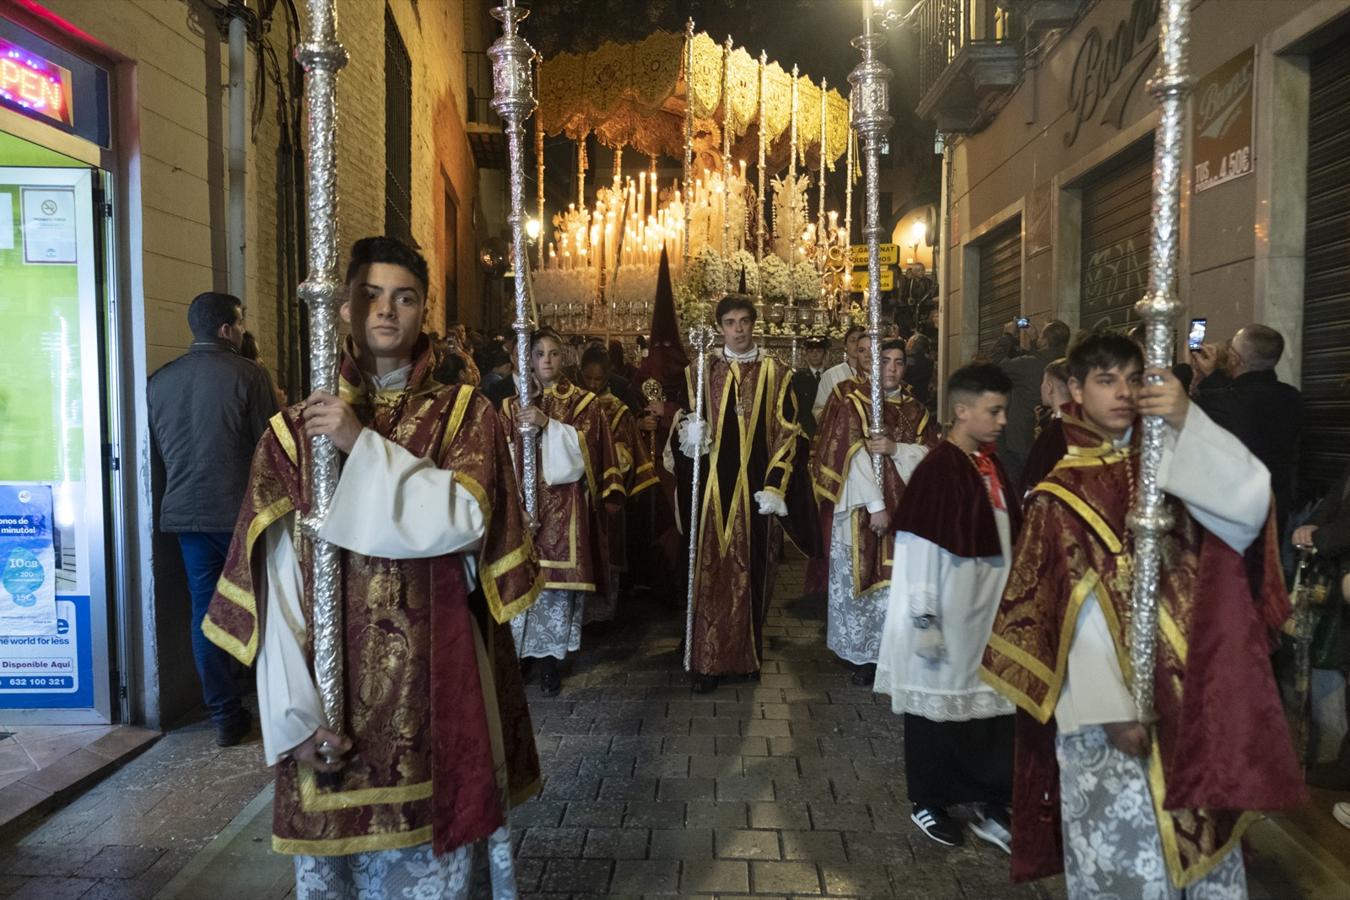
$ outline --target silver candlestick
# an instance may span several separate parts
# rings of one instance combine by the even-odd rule
[[[891,72],[877,57],[877,52],[885,42],[885,36],[873,28],[872,14],[870,8],[865,17],[865,33],[852,42],[862,53],[862,62],[848,75],[851,84],[852,124],[862,137],[865,172],[865,212],[863,233],[868,247],[868,311],[871,346],[870,370],[871,412],[870,430],[873,437],[883,434],[883,410],[884,394],[881,375],[881,304],[879,247],[883,230],[879,220],[879,149],[893,122],[888,113],[889,102],[888,89]],[[872,454],[873,470],[878,486],[883,484],[882,455]]]
[[[1155,137],[1149,290],[1134,307],[1145,323],[1145,358],[1148,368],[1165,369],[1173,363],[1172,323],[1179,308],[1176,292],[1179,246],[1180,191],[1185,105],[1190,88],[1186,70],[1189,44],[1189,0],[1164,0],[1159,17],[1159,67],[1147,86],[1161,108]],[[1159,416],[1144,416],[1142,423],[1138,493],[1127,520],[1135,538],[1135,559],[1129,641],[1132,673],[1132,693],[1140,721],[1154,721],[1154,680],[1159,614],[1158,586],[1162,538],[1173,525],[1158,477],[1163,448],[1164,422]],[[1160,384],[1161,376],[1151,375],[1147,381]]]
[[[519,374],[518,405],[522,412],[532,404],[532,388],[529,373],[529,349],[533,323],[529,317],[527,280],[529,276],[524,227],[524,122],[536,109],[530,66],[536,52],[517,32],[518,25],[528,14],[528,10],[517,8],[514,0],[505,0],[504,5],[492,9],[492,15],[502,23],[502,34],[487,51],[493,66],[494,95],[491,105],[504,122],[508,141],[510,209],[508,219],[512,232],[515,313],[516,351]],[[521,424],[522,482],[521,487],[526,511],[531,523],[537,523],[537,431],[533,426]]]
[[[336,170],[336,76],[347,60],[346,50],[336,41],[336,14],[334,0],[307,0],[308,35],[295,52],[305,74],[304,88],[308,107],[307,238],[308,277],[298,288],[299,297],[306,302],[310,315],[310,379],[312,390],[337,394],[337,301],[341,288],[337,273]],[[345,727],[343,611],[340,584],[340,562],[338,547],[317,537],[318,528],[328,513],[340,474],[340,452],[327,436],[312,437],[312,503],[307,523],[312,541],[314,657],[315,676],[328,728],[339,736]],[[319,751],[330,765],[340,760],[336,747],[326,742]]]
[[[698,544],[701,480],[701,447],[696,449],[693,463],[689,520],[689,547],[686,622],[683,666],[687,672],[691,668],[696,569]],[[705,402],[707,374],[707,355],[716,338],[716,330],[710,325],[696,325],[689,331],[689,340],[696,353],[695,372],[696,376],[693,421],[702,423],[706,433],[711,433],[711,427],[706,423]]]

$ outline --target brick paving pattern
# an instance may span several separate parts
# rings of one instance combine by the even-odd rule
[[[765,630],[766,644],[761,678],[724,684],[708,695],[692,694],[677,655],[683,624],[682,610],[639,599],[632,601],[615,623],[588,630],[557,698],[545,698],[529,687],[545,780],[542,795],[519,808],[514,816],[522,897],[536,898],[607,896],[906,897],[929,899],[1062,897],[1062,883],[1015,887],[1007,882],[1007,856],[969,836],[965,847],[946,849],[921,836],[910,822],[904,783],[901,720],[890,711],[889,699],[850,684],[849,672],[824,646],[824,601],[801,599],[804,565],[799,560],[783,566]]]
[[[926,839],[910,822],[904,783],[901,723],[886,699],[849,683],[849,672],[824,647],[824,600],[801,599],[803,564],[798,559],[781,567],[776,602],[769,615],[762,678],[725,684],[709,695],[692,694],[677,656],[684,611],[640,596],[628,602],[612,624],[587,628],[581,653],[565,670],[562,696],[547,699],[529,687],[545,780],[542,795],[519,808],[513,818],[522,898],[653,897],[910,897],[924,900],[1062,897],[1062,880],[1013,887],[1007,881],[1007,856],[969,836],[962,848],[946,849]],[[53,814],[0,832],[0,897],[99,900],[151,898],[204,849],[270,780],[256,741],[224,751],[214,747],[210,727],[199,725],[173,732],[124,768]],[[288,864],[271,854],[266,837],[271,808],[264,806],[184,895],[279,900],[290,893]],[[1303,858],[1267,844],[1248,864],[1252,898],[1322,897],[1342,893],[1295,887]]]

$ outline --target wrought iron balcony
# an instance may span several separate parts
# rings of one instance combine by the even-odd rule
[[[481,51],[464,51],[466,70],[466,132],[479,169],[496,169],[507,168],[507,146],[500,118],[491,106],[493,87],[491,63],[486,53]]]
[[[923,0],[922,8],[914,10],[920,43],[919,54],[920,100],[917,111],[921,117],[935,121],[939,131],[947,133],[972,133],[984,127],[996,112],[1001,99],[1015,87],[1022,73],[1025,27],[1019,8],[1029,5],[1024,0]]]

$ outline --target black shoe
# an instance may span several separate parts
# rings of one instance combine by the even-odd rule
[[[717,688],[719,683],[719,676],[711,675],[693,674],[691,680],[692,692],[702,694],[711,692]]]
[[[226,748],[238,745],[249,733],[251,729],[251,719],[248,713],[241,711],[239,715],[226,723],[216,727],[216,743],[218,747]]]
[[[538,665],[540,689],[543,694],[550,697],[559,695],[561,688],[561,681],[558,669],[558,661],[551,657],[546,657],[539,660]]]
[[[1309,771],[1306,780],[1309,785],[1316,788],[1337,791],[1345,791],[1350,790],[1350,773],[1337,762],[1314,765]]]
[[[958,822],[946,813],[945,808],[920,806],[915,805],[910,818],[928,837],[945,846],[960,846],[963,842],[963,834]]]
[[[851,683],[856,686],[870,686],[874,683],[876,671],[876,664],[864,664],[856,667],[850,679]]]
[[[1012,837],[1010,817],[1006,808],[992,804],[983,804],[979,810],[977,820],[971,824],[971,830],[976,836],[1011,855]]]

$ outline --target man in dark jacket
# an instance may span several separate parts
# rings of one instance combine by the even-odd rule
[[[1219,350],[1213,345],[1206,344],[1191,354],[1197,383],[1192,391],[1196,403],[1218,424],[1236,436],[1270,470],[1278,524],[1282,532],[1294,496],[1298,442],[1302,424],[1302,397],[1297,388],[1279,381],[1274,370],[1283,353],[1284,340],[1278,330],[1252,323],[1240,329],[1228,344],[1226,371],[1218,368]]]
[[[995,352],[997,363],[1013,384],[1007,407],[1007,424],[999,439],[998,454],[1009,474],[1020,483],[1022,470],[1035,440],[1036,408],[1041,398],[1041,385],[1046,367],[1051,361],[1066,356],[1072,332],[1066,324],[1058,320],[1047,323],[1038,335],[1034,327],[1018,328],[1015,321],[1008,324]]]
[[[792,376],[791,387],[797,397],[799,416],[799,423],[809,438],[813,438],[816,431],[816,422],[811,410],[817,395],[822,376],[825,370],[824,364],[825,356],[829,346],[829,340],[825,337],[811,337],[805,341],[805,351],[806,365],[797,369]]]
[[[205,703],[215,724],[219,746],[236,745],[249,731],[249,716],[243,708],[227,654],[209,642],[201,632],[201,623],[226,560],[226,554],[246,488],[254,448],[278,408],[266,370],[238,353],[245,329],[242,301],[229,294],[209,292],[198,295],[189,307],[188,318],[194,339],[187,353],[158,370],[149,380],[147,392],[152,439],[166,469],[166,484],[160,512],[159,530],[177,534],[187,575],[192,605],[192,645]]]

